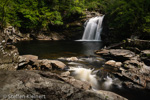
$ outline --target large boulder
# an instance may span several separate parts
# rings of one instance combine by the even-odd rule
[[[56,60],[50,60],[51,64],[53,67],[53,69],[59,69],[63,70],[67,68],[67,67],[63,62]]]
[[[64,70],[68,68],[63,62],[56,60],[50,60],[46,59],[40,60],[39,61],[38,56],[32,55],[23,55],[18,57],[20,58],[19,61],[19,65],[18,69],[34,70],[52,70],[56,69],[60,70]]]
[[[21,100],[19,99],[32,100],[34,99],[39,100],[43,99],[50,100],[79,100],[106,100],[104,99],[111,100],[128,100],[114,93],[106,91],[101,91],[101,90],[96,92],[91,90],[91,86],[87,83],[77,80],[72,77],[63,77],[56,74],[50,72],[32,71],[13,71],[7,72],[9,71],[2,71],[4,72],[0,72],[0,95],[1,93],[0,99],[3,100],[9,99],[14,100]]]
[[[22,55],[22,57],[26,58],[28,60],[33,60],[31,61],[36,60],[38,59],[38,56],[34,55]]]

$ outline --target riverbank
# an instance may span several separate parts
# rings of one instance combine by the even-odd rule
[[[1,33],[3,34],[0,37],[0,44],[1,48],[0,55],[1,55],[0,60],[0,68],[1,72],[0,73],[1,75],[0,80],[4,80],[0,82],[1,83],[0,88],[1,94],[0,98],[1,100],[10,99],[22,99],[22,95],[26,100],[26,95],[29,100],[35,99],[40,100],[41,98],[52,99],[52,98],[56,100],[61,98],[64,99],[70,99],[74,100],[79,99],[92,99],[96,100],[103,99],[101,100],[108,99],[115,99],[126,100],[125,98],[118,95],[114,93],[107,91],[100,90],[98,91],[93,91],[90,84],[89,83],[78,80],[66,73],[63,73],[66,68],[68,68],[63,62],[45,59],[41,60],[36,56],[30,55],[19,56],[19,54],[17,48],[10,43],[13,41],[9,41],[8,34]],[[58,70],[59,73],[55,73],[55,70]]]
[[[50,40],[54,41],[59,40],[72,40],[81,39],[81,37],[83,33],[84,29],[84,25],[85,21],[93,17],[100,16],[101,16],[101,14],[97,12],[92,11],[94,12],[85,11],[85,16],[84,16],[81,18],[77,20],[75,20],[71,22],[66,23],[63,27],[60,28],[62,29],[46,30],[42,30],[41,28],[41,30],[28,33],[29,32],[21,32],[19,29],[19,28],[11,26],[6,26],[8,27],[4,28],[3,33],[7,35],[7,40],[9,40],[5,42],[15,43],[19,41],[32,40]],[[55,27],[54,25],[53,27]]]
[[[123,83],[126,87],[131,88],[143,90],[144,89],[149,90],[150,88],[149,89],[150,75],[149,77],[150,71],[149,56],[150,52],[149,47],[149,43],[150,41],[146,40],[141,40],[135,39],[137,40],[128,39],[127,40],[117,45],[113,45],[104,49],[99,50],[95,52],[98,55],[100,55],[107,59],[107,63],[106,61],[105,66],[107,69],[108,67],[112,69],[110,72],[111,73],[117,76],[122,80],[124,80]]]
[[[142,56],[146,56],[148,54],[143,54],[145,50],[142,50],[137,54],[129,50],[123,50],[130,47],[129,44],[127,47],[128,42],[126,41],[125,43],[123,42],[106,48],[96,52],[98,55],[102,55],[98,53],[102,51],[106,52],[108,49],[109,53],[104,54],[104,55],[102,54],[106,59],[105,64],[102,64],[100,69],[100,73],[101,72],[106,69],[113,69],[105,71],[108,72],[114,75],[122,81],[122,83],[123,87],[128,88],[129,88],[132,90],[136,89],[136,91],[141,91],[145,92],[145,89],[148,90],[149,90],[149,83],[144,84],[146,83],[144,82],[149,82],[148,69],[145,70],[145,64],[140,60]],[[38,57],[36,56],[25,55],[23,56],[19,56],[18,59],[18,66],[15,70],[19,71],[17,70],[37,71],[35,70],[43,71],[40,73],[44,73],[49,72],[55,73],[58,75],[62,74],[66,77],[66,80],[68,80],[68,77],[74,77],[70,76],[68,72],[63,74],[64,71],[62,70],[65,70],[69,68],[70,67],[63,63],[63,61],[67,60],[67,61],[71,62],[75,62],[83,60],[77,57],[67,58],[60,58],[60,59],[62,62],[59,61],[62,64],[58,65],[58,61],[48,60],[44,59],[38,59]],[[102,59],[96,57],[95,62],[102,62]],[[89,61],[85,62],[88,63],[91,61],[89,56],[87,59]],[[133,44],[134,41],[129,39],[131,44]],[[111,97],[110,95],[112,95],[110,91],[109,95],[106,96]],[[139,58],[138,55],[138,54],[142,54],[141,55]],[[146,97],[142,97],[146,99],[148,98]],[[107,54],[109,54],[110,52],[110,55],[105,55]],[[137,48],[134,50],[138,50]],[[100,92],[103,93],[104,91]],[[130,76],[130,77],[128,76],[129,74]],[[148,91],[146,92],[147,94],[148,92]],[[137,41],[139,40],[134,40]],[[111,61],[114,60],[116,61]],[[62,67],[57,67],[60,66]],[[141,68],[138,67],[140,66]],[[107,93],[109,92],[104,92]]]
[[[27,74],[26,75],[31,72],[32,74],[36,74],[35,71],[37,70],[41,73],[46,73],[48,72],[56,74],[54,82],[54,84],[57,83],[57,77],[61,77],[61,75],[65,76],[67,83],[71,76],[71,79],[76,80],[69,72],[64,73],[64,70],[65,71],[70,68],[69,64],[70,63],[71,65],[76,64],[74,67],[80,66],[80,62],[84,62],[86,67],[87,63],[92,64],[91,61],[95,62],[99,62],[97,66],[103,66],[95,68],[98,70],[95,75],[100,75],[99,78],[102,75],[103,79],[102,77],[103,82],[105,78],[107,78],[113,81],[111,78],[105,77],[103,77],[104,76],[101,72],[105,70],[107,72],[105,73],[110,73],[121,80],[121,86],[122,86],[129,89],[137,89],[137,91],[142,91],[149,90],[149,85],[150,81],[149,76],[150,71],[149,68],[149,41],[147,40],[129,39],[118,44],[113,45],[105,48],[95,52],[97,53],[95,54],[102,56],[107,60],[103,62],[101,58],[97,58],[93,59],[91,55],[93,51],[101,48],[94,48],[93,46],[95,45],[85,45],[85,42],[81,47],[85,48],[86,53],[89,52],[89,53],[88,57],[87,54],[82,56],[87,56],[87,62],[86,62],[85,58],[78,58],[76,54],[75,57],[67,58],[60,58],[57,60],[43,59],[39,59],[38,56],[30,55],[19,55],[17,48],[11,44],[15,42],[27,40],[60,40],[64,38],[58,39],[57,35],[57,31],[52,37],[43,35],[43,33],[35,36],[32,34],[22,34],[18,32],[12,26],[8,26],[2,33],[2,35],[0,39],[1,43],[1,64],[0,69],[2,70],[13,71],[17,71],[17,73],[16,74],[22,72],[18,70],[27,70],[23,72]],[[95,93],[99,95],[103,94],[106,97],[100,97],[100,98],[104,99],[118,98],[118,96],[114,93],[106,91],[99,90],[95,92],[94,92],[91,87],[92,85],[89,83],[87,83],[77,80],[78,85],[84,84],[84,85],[88,84],[89,88],[84,89],[83,91],[93,91],[95,95]],[[72,27],[80,27],[81,29],[81,24],[77,22],[76,23],[74,22],[74,23],[69,25],[67,29],[68,32],[73,31]],[[69,37],[68,35],[65,39],[72,39],[74,36]],[[62,61],[67,61],[69,62],[67,65]],[[90,48],[92,47],[92,51],[90,51],[86,48]],[[44,78],[42,82],[48,82]],[[75,50],[78,47],[73,48],[72,46],[71,49]],[[120,96],[119,97],[121,100],[126,98],[124,98]],[[60,38],[64,36],[59,34]],[[82,90],[84,86],[82,87],[78,87]],[[5,74],[7,73],[3,72],[0,74]],[[65,32],[64,30],[65,34],[67,34],[66,30]],[[61,48],[64,48],[63,44]],[[73,84],[77,84],[74,81]],[[3,83],[3,84],[7,85],[7,83]],[[44,86],[48,84],[44,83]],[[36,87],[31,87],[31,89],[32,89]],[[9,93],[13,95],[11,91]],[[52,35],[54,33],[50,33],[49,35],[51,34]],[[22,45],[25,47],[26,44]],[[55,47],[54,45],[50,47]],[[68,46],[66,47],[65,45],[65,48],[68,48]],[[14,89],[10,87],[9,89]],[[15,74],[15,72],[11,72],[13,73]],[[68,84],[72,84],[72,82]],[[23,95],[27,95],[25,94],[23,93]],[[96,47],[100,47],[100,44],[99,46]],[[35,49],[38,50],[39,48]],[[24,91],[24,88],[23,90],[20,91]],[[49,98],[48,96],[45,97]],[[70,26],[70,31],[69,29]],[[84,59],[85,61],[82,60]],[[9,78],[9,73],[8,76]]]

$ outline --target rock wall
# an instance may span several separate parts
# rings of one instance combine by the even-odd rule
[[[3,32],[5,35],[5,37],[7,41],[6,42],[12,43],[16,43],[18,41],[28,40],[32,40],[32,39],[29,33],[27,34],[23,34],[19,32],[21,31],[19,31],[12,26],[9,26],[5,28]]]
[[[10,45],[6,42],[9,40],[8,35],[2,32],[0,32],[1,36],[0,34],[0,70],[16,70],[18,66],[18,59],[19,55],[18,51],[16,47],[12,45]]]
[[[121,46],[115,45],[117,46],[112,46],[105,48],[107,49],[102,49],[95,52],[97,54],[102,56],[108,60],[105,64],[105,68],[111,69],[110,73],[112,73],[116,75],[121,79],[124,80],[123,82],[125,86],[129,87],[127,88],[145,89],[150,89],[149,86],[150,88],[149,82],[150,84],[150,62],[149,64],[150,58],[149,60],[150,50],[148,49],[149,47],[149,41],[139,40],[130,40],[130,41],[119,44]],[[139,44],[146,44],[144,45],[137,45]],[[145,50],[142,49],[146,48],[145,49]],[[147,42],[147,46],[146,45]],[[144,47],[145,45],[146,47]]]

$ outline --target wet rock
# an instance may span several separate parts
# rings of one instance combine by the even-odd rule
[[[106,57],[110,59],[115,59],[117,61],[124,61],[132,58],[135,57],[135,53],[129,50],[121,49],[113,49],[105,50],[107,49],[103,49],[99,51],[94,52],[98,55],[101,55]]]
[[[144,56],[150,58],[150,50],[145,50],[141,51],[141,56]]]
[[[126,60],[124,63],[124,67],[129,69],[134,68],[141,68],[142,64],[140,61],[136,60]]]
[[[67,67],[63,62],[55,60],[50,60],[52,65],[53,69],[58,69],[65,70]]]
[[[36,65],[36,66],[41,68],[43,71],[45,69],[52,70],[52,68],[51,61],[46,59],[42,59],[44,60],[40,60],[34,61],[34,64],[32,65]]]
[[[100,90],[97,92],[103,95],[104,95],[105,99],[106,100],[128,100],[125,98],[121,98],[123,97],[112,92],[101,90]]]
[[[44,34],[42,31],[41,33],[37,34],[34,35],[35,39],[38,40],[64,40],[64,38],[65,40],[64,35],[61,34],[60,36],[60,34],[55,32],[47,33]]]
[[[32,60],[30,61],[38,60],[38,56],[34,55],[23,55],[21,56],[27,60],[27,61]]]
[[[20,58],[19,63],[19,65],[18,69],[27,69],[32,68],[30,70],[50,70],[59,69],[64,70],[68,67],[62,62],[57,60],[50,60],[46,59],[40,60],[39,61],[38,56],[32,55],[25,55],[18,57]],[[27,66],[29,65],[33,66],[31,67],[33,68]]]
[[[150,79],[149,77],[150,72],[150,68],[141,61],[143,60],[141,56],[146,57],[143,55],[145,55],[149,54],[149,50],[146,50],[142,51],[140,55],[136,54],[133,52],[129,50],[123,49],[103,49],[95,52],[97,53],[95,54],[101,55],[107,58],[108,59],[112,59],[114,60],[110,60],[105,63],[105,67],[108,68],[107,66],[111,66],[112,67],[108,69],[112,70],[109,72],[112,73],[118,76],[122,79],[125,80],[123,83],[126,84],[127,87],[131,88],[135,88],[142,89],[140,88],[147,89],[148,89],[148,85],[147,85]],[[118,65],[117,63],[118,61]],[[148,60],[148,57],[147,58]]]
[[[69,57],[71,58],[66,58],[67,61],[78,61],[78,58],[76,57]]]
[[[22,66],[28,63],[29,59],[28,62],[25,57],[21,56],[19,56],[19,66]]]
[[[71,62],[76,61],[80,60],[76,57],[71,57],[67,58],[61,57],[57,59],[62,60],[73,61]]]
[[[61,76],[65,77],[66,76],[70,76],[70,72],[68,71],[66,72],[61,73]]]
[[[126,44],[129,48],[129,46],[138,48],[138,49],[142,50],[149,49],[150,47],[150,40],[146,40],[134,39],[127,39],[127,43]]]
[[[124,83],[128,86],[126,87],[132,88],[130,87],[135,88],[141,88],[139,89],[143,88],[147,89],[146,85],[148,81],[149,83],[150,79],[150,74],[149,76],[150,72],[150,68],[148,67],[143,63],[134,63],[139,65],[134,66],[133,64],[131,68],[131,65],[133,62],[129,65],[126,65],[126,68],[124,64],[124,67],[120,68],[120,71],[115,72],[111,72],[116,75],[117,75],[123,79],[127,80],[122,83]],[[136,66],[140,66],[141,67],[136,67]],[[126,61],[129,63],[131,62]],[[129,83],[131,84],[128,84]]]
[[[89,18],[100,16],[103,16],[98,12],[94,12],[96,11],[91,12],[89,11],[85,11],[87,20]]]
[[[120,57],[124,58],[129,59],[135,56],[135,53],[128,50],[122,49],[113,49],[109,51],[111,53],[109,54],[116,57]]]
[[[50,72],[32,71],[12,71],[8,72],[6,71],[2,71],[4,72],[0,72],[0,80],[4,80],[2,81],[0,81],[0,95],[1,93],[0,99],[3,100],[9,99],[14,100],[18,99],[22,96],[25,95],[25,98],[23,99],[33,100],[33,98],[27,98],[26,99],[27,95],[35,96],[36,94],[36,100],[46,99],[47,100],[51,100],[49,99],[56,100],[79,100],[77,99],[84,100],[102,100],[107,99],[116,100],[117,97],[117,100],[126,100],[126,99],[114,93],[106,91],[101,91],[101,90],[98,92],[90,90],[91,86],[87,83],[77,80],[72,77],[63,77],[56,74]],[[15,98],[10,98],[10,95],[15,96],[16,94],[20,96],[17,97]]]
[[[148,84],[146,85],[147,89],[150,89],[150,81],[146,83]]]
[[[145,50],[141,51],[140,57],[141,55],[141,60],[144,61],[145,64],[149,66],[150,66],[150,50]]]
[[[19,56],[17,48],[15,46],[9,45],[8,46],[4,45],[2,46],[1,44],[0,57],[0,70],[16,70],[18,66],[18,61],[19,59],[18,58]]]
[[[31,39],[30,34],[23,34],[19,32],[21,31],[16,30],[13,26],[9,26],[5,28],[4,31],[5,36],[7,37],[6,40],[7,43],[11,42],[12,43],[16,43],[18,41],[28,40],[32,40],[32,37]]]
[[[18,66],[18,61],[19,59],[18,60],[19,55],[18,51],[16,47],[12,45],[7,45],[8,36],[4,33],[5,32],[0,31],[0,35],[1,33],[0,38],[0,70],[16,70]]]
[[[121,67],[122,65],[122,63],[121,62],[117,62],[113,60],[110,60],[106,62],[105,65],[108,65],[114,67]]]

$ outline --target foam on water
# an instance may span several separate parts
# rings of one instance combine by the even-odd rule
[[[98,81],[96,77],[97,77],[96,74],[96,72],[95,74],[93,69],[88,69],[80,67],[71,67],[69,70],[75,78],[81,80],[81,81],[85,81],[90,83],[93,89],[99,89],[99,87],[102,87],[99,85],[102,85],[103,88],[108,89],[110,88],[113,83],[113,82],[112,78],[111,78],[107,76],[104,80],[105,80],[102,84]]]

